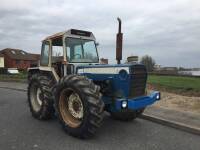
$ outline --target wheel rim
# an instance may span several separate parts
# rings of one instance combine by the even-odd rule
[[[31,94],[30,99],[31,97],[31,102],[32,108],[35,109],[33,110],[37,112],[41,109],[42,103],[42,92],[40,88],[36,85],[33,84],[31,90]]]
[[[84,114],[83,104],[81,100],[81,99],[78,94],[71,89],[66,89],[62,91],[60,95],[59,106],[59,110],[61,114],[62,118],[66,124],[73,128],[79,127],[82,122],[82,121]]]

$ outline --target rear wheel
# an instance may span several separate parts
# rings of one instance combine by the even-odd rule
[[[100,126],[102,124],[103,118],[103,112],[104,104],[101,99],[100,91],[99,87],[94,84],[93,82],[82,76],[72,75],[68,75],[70,76],[63,77],[58,84],[56,88],[56,94],[55,92],[56,100],[56,108],[59,118],[61,124],[66,132],[73,136],[81,138],[87,138],[93,135]]]
[[[38,74],[34,74],[30,77],[29,81],[28,90],[28,101],[31,113],[32,113],[32,116],[38,119],[43,120],[50,119],[54,115],[53,100],[51,90],[53,82],[51,79],[45,76]]]
[[[143,109],[135,110],[136,111],[130,110],[123,110],[120,112],[111,112],[111,115],[114,119],[124,121],[131,121],[135,119],[140,116],[143,112],[145,108],[141,108]]]

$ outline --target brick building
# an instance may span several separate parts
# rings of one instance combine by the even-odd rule
[[[2,54],[0,54],[0,68],[4,68],[4,55]]]
[[[102,58],[100,60],[101,65],[102,64],[108,64],[108,59]]]
[[[130,63],[137,63],[139,58],[137,57],[139,56],[131,56],[127,57],[127,62]]]
[[[3,55],[4,59],[4,64],[5,68],[12,68],[23,69],[27,69],[28,67],[37,65],[40,57],[40,55],[36,54],[34,54],[28,53],[22,50],[16,49],[15,49],[8,48],[4,49],[0,51],[0,55]]]

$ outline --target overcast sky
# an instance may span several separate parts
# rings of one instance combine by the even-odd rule
[[[122,20],[122,31],[124,35],[123,56],[124,60],[128,55],[137,55],[142,56],[146,54],[151,55],[156,61],[156,63],[166,66],[200,67],[200,0],[113,0],[75,0],[71,1],[65,0],[0,0],[0,49],[7,48],[16,48],[35,53],[40,53],[41,41],[42,39],[51,34],[73,28],[92,31],[95,35],[98,42],[100,43],[99,50],[100,57],[109,58],[110,62],[114,62],[115,56],[115,41],[118,24],[116,18],[119,16]]]

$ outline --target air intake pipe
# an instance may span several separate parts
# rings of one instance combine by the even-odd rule
[[[116,56],[117,64],[120,64],[122,59],[122,45],[123,37],[123,33],[121,33],[121,20],[122,19],[118,18],[117,19],[119,23],[117,36],[116,34]]]

